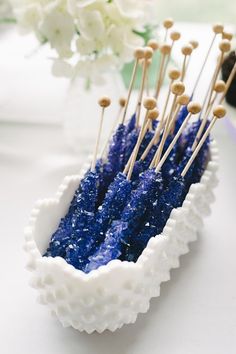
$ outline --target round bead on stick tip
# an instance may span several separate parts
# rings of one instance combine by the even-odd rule
[[[181,33],[177,31],[172,31],[170,35],[170,39],[171,37],[172,41],[176,41],[180,39],[181,35]]]
[[[154,39],[150,39],[147,44],[148,48],[149,47],[154,51],[156,51],[159,47],[159,46],[158,42]]]
[[[111,103],[111,101],[109,97],[107,96],[103,96],[98,100],[98,104],[102,107],[104,108],[109,106]]]
[[[189,42],[193,49],[194,49],[198,48],[199,44],[198,41],[194,40],[190,40]]]
[[[192,114],[198,114],[201,110],[201,105],[199,103],[195,102],[190,102],[187,106],[188,111]]]
[[[152,120],[156,120],[157,119],[159,115],[159,111],[155,108],[151,110],[148,112],[148,119]]]
[[[221,24],[215,24],[213,27],[213,31],[215,34],[219,34],[223,32],[224,28],[225,27]]]
[[[177,98],[177,103],[184,106],[185,104],[185,106],[189,104],[190,100],[190,97],[188,95],[184,94],[182,95]]]
[[[181,74],[181,72],[177,69],[171,69],[168,74],[168,75],[171,80],[175,80],[179,79],[179,78]]]
[[[218,118],[218,119],[223,118],[226,114],[226,110],[224,106],[220,105],[219,105],[215,107],[213,111],[214,116]]]
[[[145,47],[144,58],[147,60],[152,58],[153,54],[153,49],[150,47]]]
[[[179,96],[183,94],[185,90],[185,86],[183,82],[179,81],[180,82],[176,82],[171,85],[171,92],[175,95]]]
[[[222,39],[226,39],[230,41],[233,39],[233,34],[229,32],[224,31],[222,34]]]
[[[226,85],[224,81],[223,80],[219,80],[215,83],[214,87],[214,91],[218,93],[221,93],[225,91],[226,87]]]
[[[145,55],[145,49],[141,47],[139,47],[135,49],[134,53],[134,57],[137,59],[143,59]]]
[[[167,29],[171,28],[172,26],[173,28],[174,22],[172,18],[168,18],[163,21],[163,26]]]
[[[191,44],[189,44],[184,46],[183,46],[181,50],[182,54],[186,56],[188,56],[192,54],[193,48]]]
[[[221,52],[225,53],[230,51],[231,47],[231,44],[229,40],[225,39],[223,39],[219,44],[219,48]]]
[[[126,103],[126,98],[122,97],[119,99],[119,104],[121,107],[125,107]]]
[[[144,104],[143,102],[144,107],[148,110],[152,110],[156,107],[157,103],[156,99],[152,97],[148,97],[144,99]]]
[[[167,44],[163,44],[160,46],[160,50],[163,55],[166,55],[170,54],[171,50],[171,46]]]

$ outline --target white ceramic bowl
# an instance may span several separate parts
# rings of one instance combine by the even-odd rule
[[[71,326],[80,331],[85,331],[89,333],[96,331],[100,333],[106,329],[113,331],[129,323],[134,323],[139,313],[145,313],[149,307],[150,299],[160,295],[160,283],[170,279],[170,269],[179,267],[179,256],[188,252],[188,243],[197,239],[197,231],[201,228],[204,216],[210,214],[210,204],[215,200],[212,191],[217,183],[216,172],[218,165],[218,154],[215,142],[211,142],[211,158],[200,182],[192,185],[181,207],[173,210],[162,233],[150,239],[147,246],[136,263],[117,260],[113,260],[106,265],[86,274],[70,265],[60,257],[41,257],[48,245],[52,234],[56,229],[60,220],[66,213],[75,191],[78,187],[80,180],[88,166],[87,165],[80,176],[71,176],[65,178],[57,193],[55,198],[38,201],[32,212],[29,224],[25,231],[25,249],[28,255],[27,268],[32,272],[31,285],[39,292],[39,302],[49,306],[53,314],[59,319],[63,326]]]

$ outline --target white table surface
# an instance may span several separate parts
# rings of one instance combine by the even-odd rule
[[[34,202],[38,198],[53,196],[59,183],[66,174],[77,173],[81,164],[81,159],[72,155],[63,144],[63,130],[59,127],[32,125],[0,124],[0,170],[1,182],[0,186],[1,244],[1,260],[0,277],[1,281],[0,300],[0,354],[7,354],[122,354],[151,354],[155,353],[166,354],[234,354],[236,349],[236,252],[235,191],[236,169],[235,162],[236,146],[228,134],[223,122],[219,122],[215,132],[220,148],[220,169],[219,173],[220,183],[216,190],[216,200],[212,209],[212,215],[206,219],[205,225],[197,242],[191,245],[191,252],[181,258],[181,268],[171,271],[171,280],[161,285],[161,296],[152,300],[149,313],[139,316],[135,324],[126,326],[114,333],[105,332],[101,335],[97,334],[88,335],[72,329],[64,329],[50,314],[48,309],[36,302],[36,291],[27,286],[29,275],[24,268],[26,259],[22,249],[23,239],[23,228],[27,223],[29,214]]]

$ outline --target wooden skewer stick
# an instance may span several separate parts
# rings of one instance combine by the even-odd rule
[[[163,25],[165,29],[164,43],[165,42],[166,42],[168,34],[169,29],[172,27],[173,27],[174,23],[173,19],[172,18],[168,18],[163,21]]]
[[[172,94],[174,95],[172,104],[169,115],[168,115],[164,130],[161,141],[158,148],[150,165],[150,167],[152,167],[157,164],[159,163],[162,153],[166,139],[168,135],[168,132],[169,124],[172,118],[174,108],[176,103],[177,97],[182,95],[184,93],[185,89],[185,85],[181,82],[176,82],[172,84],[171,89]]]
[[[218,106],[217,105],[213,111],[213,118],[212,120],[197,146],[188,162],[183,170],[181,174],[182,177],[184,177],[188,171],[192,163],[196,157],[199,151],[204,143],[206,139],[213,127],[217,119],[223,118],[225,116],[226,112],[225,108],[221,105]]]
[[[192,151],[194,151],[200,139],[206,124],[212,108],[215,102],[218,95],[226,91],[226,85],[224,81],[220,80],[218,81],[217,81],[214,87],[215,95],[210,104],[206,112],[205,113],[198,131],[193,144],[192,147]]]
[[[219,44],[219,48],[221,52],[220,57],[216,66],[211,84],[210,94],[209,95],[206,107],[206,111],[207,110],[209,106],[212,99],[212,95],[214,90],[215,84],[219,74],[224,58],[225,53],[229,52],[231,48],[231,45],[229,41],[227,40],[222,40]]]
[[[181,51],[184,56],[184,58],[181,71],[181,81],[183,81],[185,77],[186,73],[187,62],[187,58],[190,58],[191,54],[192,54],[193,48],[191,44],[190,44],[183,46],[181,50]]]
[[[134,83],[136,78],[139,61],[144,58],[144,54],[145,54],[144,48],[137,48],[134,52],[135,61],[131,78],[129,87],[128,92],[127,98],[124,110],[122,120],[122,124],[124,123],[127,112],[128,107],[130,100],[131,93],[133,89]]]
[[[147,96],[149,96],[149,71],[152,61],[152,59],[149,59],[147,62],[147,66],[146,77],[145,81],[146,91]],[[145,61],[143,61],[143,66],[145,63]]]
[[[103,157],[107,149],[109,143],[111,139],[113,133],[119,121],[123,110],[126,104],[126,98],[122,97],[119,100],[119,105],[120,107],[116,118],[112,126],[111,130],[104,146],[102,150],[101,156]]]
[[[194,96],[196,90],[202,75],[204,69],[209,56],[215,41],[217,35],[222,33],[224,29],[223,25],[219,24],[217,24],[213,26],[213,30],[214,34],[211,42],[205,57],[203,63],[196,80],[195,83],[192,93],[192,96]]]
[[[208,109],[208,107],[212,98],[213,88],[214,88],[214,84],[216,81],[219,74],[220,68],[221,66],[219,62],[223,62],[223,59],[224,55],[221,49],[221,58],[219,58],[218,62],[215,69],[208,87],[208,89],[205,95],[204,100],[202,107],[203,107],[202,112],[206,112]],[[226,49],[229,44],[229,41],[225,40],[226,45]],[[220,41],[219,47],[221,46],[223,41],[221,43]],[[223,44],[223,48],[224,46],[225,44]]]
[[[145,83],[148,64],[149,59],[151,59],[153,55],[153,51],[150,47],[146,47],[144,53],[144,59],[143,70],[142,74],[141,85],[138,100],[136,110],[136,126],[139,126],[139,122],[141,113],[141,108],[143,96]]]
[[[140,130],[137,142],[131,155],[131,160],[129,164],[129,160],[125,168],[124,172],[125,174],[128,172],[127,177],[127,178],[129,181],[132,175],[134,164],[136,160],[139,149],[145,132],[145,129],[147,129],[147,123],[148,115],[149,111],[154,109],[155,107],[156,109],[156,101],[155,99],[150,97],[151,98],[146,98],[144,101],[144,106],[146,109],[146,113],[145,118],[143,122],[142,126]]]
[[[236,61],[235,63],[228,78],[226,82],[225,90],[221,98],[219,103],[222,104],[229,89],[234,78],[236,74]]]
[[[190,101],[190,97],[188,95],[184,94],[177,98],[177,104],[175,112],[169,125],[169,126],[168,130],[170,134],[173,134],[175,129],[176,120],[180,111],[181,106],[186,106],[188,105]]]
[[[159,110],[158,112],[157,108],[153,108],[155,109],[149,110],[146,114],[145,119],[146,123],[144,124],[144,128],[142,134],[141,141],[141,143],[148,129],[149,125],[149,123],[151,123],[156,119],[157,119],[159,115]],[[124,171],[125,175],[127,173],[131,163],[133,157],[133,153],[132,153],[125,167]]]
[[[160,66],[157,77],[156,84],[155,92],[154,96],[157,100],[159,96],[162,83],[163,71],[164,71],[166,58],[167,58],[171,50],[171,46],[167,44],[164,44],[160,46],[161,55],[161,59]]]
[[[105,108],[109,106],[111,102],[110,98],[106,96],[102,97],[101,97],[98,102],[99,104],[102,108],[100,121],[99,126],[98,133],[96,141],[95,148],[93,156],[93,160],[91,166],[91,171],[95,171],[96,162],[98,150],[99,145],[101,136],[102,127],[103,123],[104,115]]]
[[[171,81],[170,82],[168,91],[166,99],[164,106],[164,108],[161,116],[159,125],[156,136],[155,142],[156,144],[158,143],[161,131],[164,125],[164,120],[166,115],[166,111],[168,106],[169,101],[171,92],[171,88],[174,81],[178,79],[179,79],[180,75],[181,75],[180,71],[176,69],[173,69],[169,71],[169,75],[168,75]]]
[[[166,151],[158,164],[156,168],[156,172],[160,171],[160,170],[170,153],[177,141],[184,130],[192,115],[198,114],[201,110],[201,105],[198,103],[192,102],[188,104],[187,108],[189,113],[183,122],[177,133]]]
[[[154,54],[158,49],[159,47],[159,43],[154,39],[150,39],[147,44],[147,46],[151,48],[153,51]],[[148,64],[148,68],[146,81],[147,91],[146,89],[147,93],[147,96],[149,96],[149,68],[151,65],[152,61],[150,59],[150,63]]]
[[[141,160],[144,160],[149,152],[153,145],[158,143],[160,138],[160,135],[164,125],[164,121],[166,110],[168,105],[171,92],[171,87],[173,83],[173,81],[178,79],[180,77],[180,73],[179,70],[175,69],[171,69],[169,73],[169,77],[171,80],[168,91],[163,111],[157,128],[154,135],[150,141],[148,145],[143,153],[141,157]]]
[[[189,43],[192,47],[192,49],[194,52],[196,48],[197,49],[199,45],[199,43],[195,40],[190,40]],[[188,71],[191,60],[191,57],[193,56],[189,56],[186,66],[186,72]]]
[[[170,38],[172,39],[171,48],[170,46],[170,51],[167,55],[165,61],[165,62],[161,79],[160,86],[161,87],[164,81],[166,73],[169,63],[171,55],[174,45],[175,42],[180,39],[181,35],[180,32],[174,31],[172,33],[171,31]]]

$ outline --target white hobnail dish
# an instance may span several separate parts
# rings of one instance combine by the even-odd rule
[[[160,295],[160,283],[170,279],[170,269],[179,267],[179,256],[189,252],[188,243],[196,240],[198,230],[202,227],[203,217],[210,214],[210,205],[214,200],[213,190],[217,183],[216,173],[218,166],[218,152],[214,140],[211,144],[211,158],[203,175],[200,182],[191,186],[182,206],[172,210],[171,214],[162,233],[150,239],[147,246],[136,263],[117,260],[113,260],[106,265],[86,274],[70,265],[60,257],[41,257],[48,245],[52,234],[56,229],[60,220],[66,213],[73,196],[80,182],[81,177],[90,165],[88,163],[84,168],[81,175],[66,177],[59,188],[55,198],[38,201],[32,211],[29,224],[25,231],[25,249],[28,255],[27,267],[32,273],[31,284],[39,293],[38,301],[42,304],[48,305],[52,313],[57,317],[64,327],[72,326],[76,329],[89,333],[96,331],[100,333],[107,329],[113,331],[129,323],[134,323],[139,313],[145,313],[149,308],[150,299]]]

